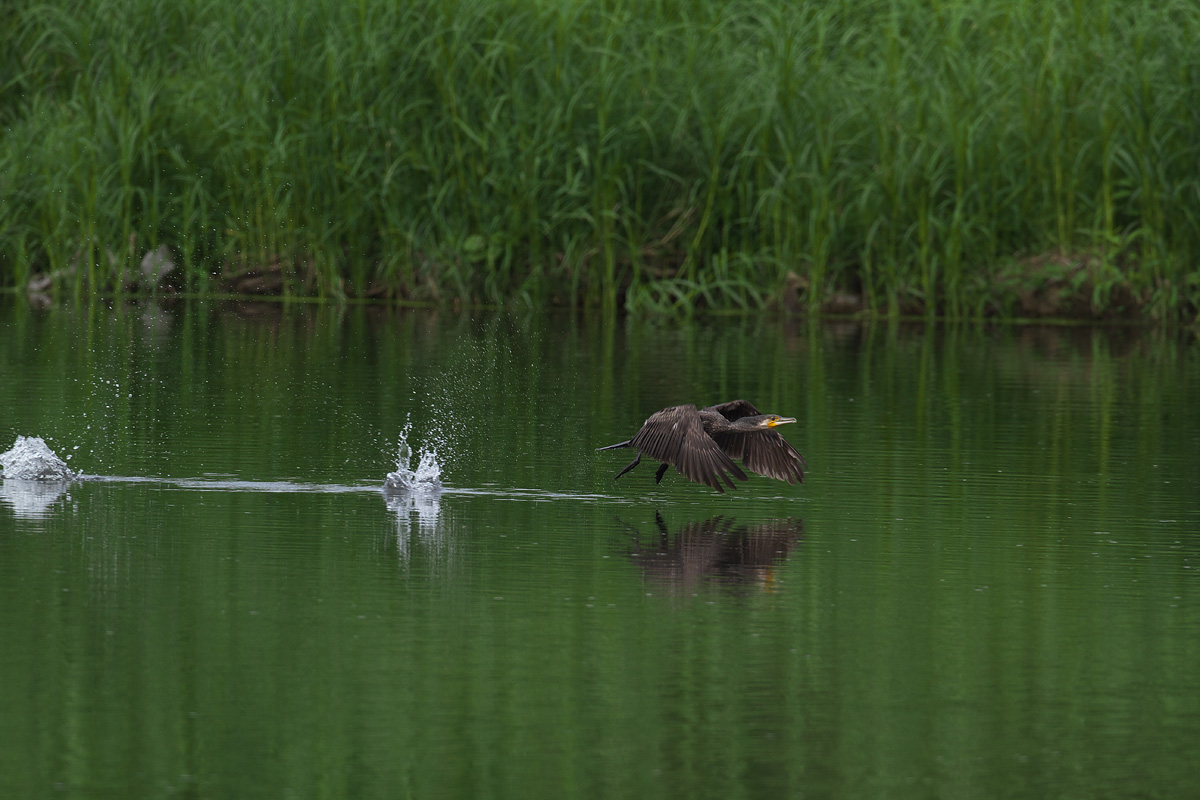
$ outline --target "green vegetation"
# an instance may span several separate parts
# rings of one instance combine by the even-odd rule
[[[1200,6],[1191,3],[865,0],[820,3],[608,0],[386,2],[382,0],[52,0],[0,9],[0,284],[23,286],[37,273],[75,295],[121,289],[146,254],[163,246],[180,268],[166,280],[177,289],[535,304],[580,303],[646,312],[789,305],[953,316],[1053,314],[1195,318],[1200,302]]]

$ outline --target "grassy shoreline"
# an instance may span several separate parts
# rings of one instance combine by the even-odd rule
[[[47,291],[78,296],[121,289],[158,247],[179,267],[165,281],[176,290],[599,307],[649,313],[776,306],[801,310],[977,317],[1051,316],[1195,319],[1200,303],[1200,8],[1187,4],[908,2],[790,3],[451,1],[441,3],[152,0],[52,2],[0,12],[0,198],[0,284],[24,286],[41,274]]]

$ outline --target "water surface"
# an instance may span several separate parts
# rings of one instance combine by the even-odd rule
[[[93,310],[0,308],[0,451],[20,435],[41,436],[88,481],[41,485],[0,483],[0,790],[7,796],[598,797],[1187,797],[1193,789],[1200,722],[1200,352],[1194,334],[1132,329],[814,325],[736,319],[681,326],[503,315],[183,304]],[[670,474],[656,487],[649,462],[613,483],[630,454],[593,450],[629,437],[652,410],[683,402],[711,403],[740,397],[800,421],[781,430],[809,460],[808,481],[797,487],[757,477],[725,496]],[[381,491],[401,440],[437,452],[444,490],[413,495]]]

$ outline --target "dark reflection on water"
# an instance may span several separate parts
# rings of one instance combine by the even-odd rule
[[[797,519],[776,519],[748,524],[738,523],[735,519],[718,516],[702,521],[685,523],[672,535],[661,513],[655,513],[655,531],[648,536],[639,531],[631,533],[632,548],[629,556],[640,569],[646,581],[675,593],[692,592],[699,584],[714,583],[732,588],[754,586],[769,590],[773,587],[775,570],[799,543],[803,535],[803,522]]]

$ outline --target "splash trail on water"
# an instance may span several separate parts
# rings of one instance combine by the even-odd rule
[[[71,470],[41,437],[18,436],[11,449],[0,454],[0,500],[15,508],[30,510],[34,516],[44,513],[77,482],[101,483],[154,484],[185,490],[276,493],[304,492],[327,493],[379,493],[379,483],[318,484],[292,480],[246,480],[230,477],[167,478],[147,476],[94,475]],[[382,490],[391,510],[415,512],[423,525],[436,520],[441,496],[450,495],[492,497],[498,500],[537,502],[564,500],[613,503],[635,502],[625,496],[497,486],[447,488],[440,483],[443,464],[434,446],[424,445],[413,467],[414,453],[408,441],[412,426],[405,424],[398,447],[396,470],[387,474]]]

